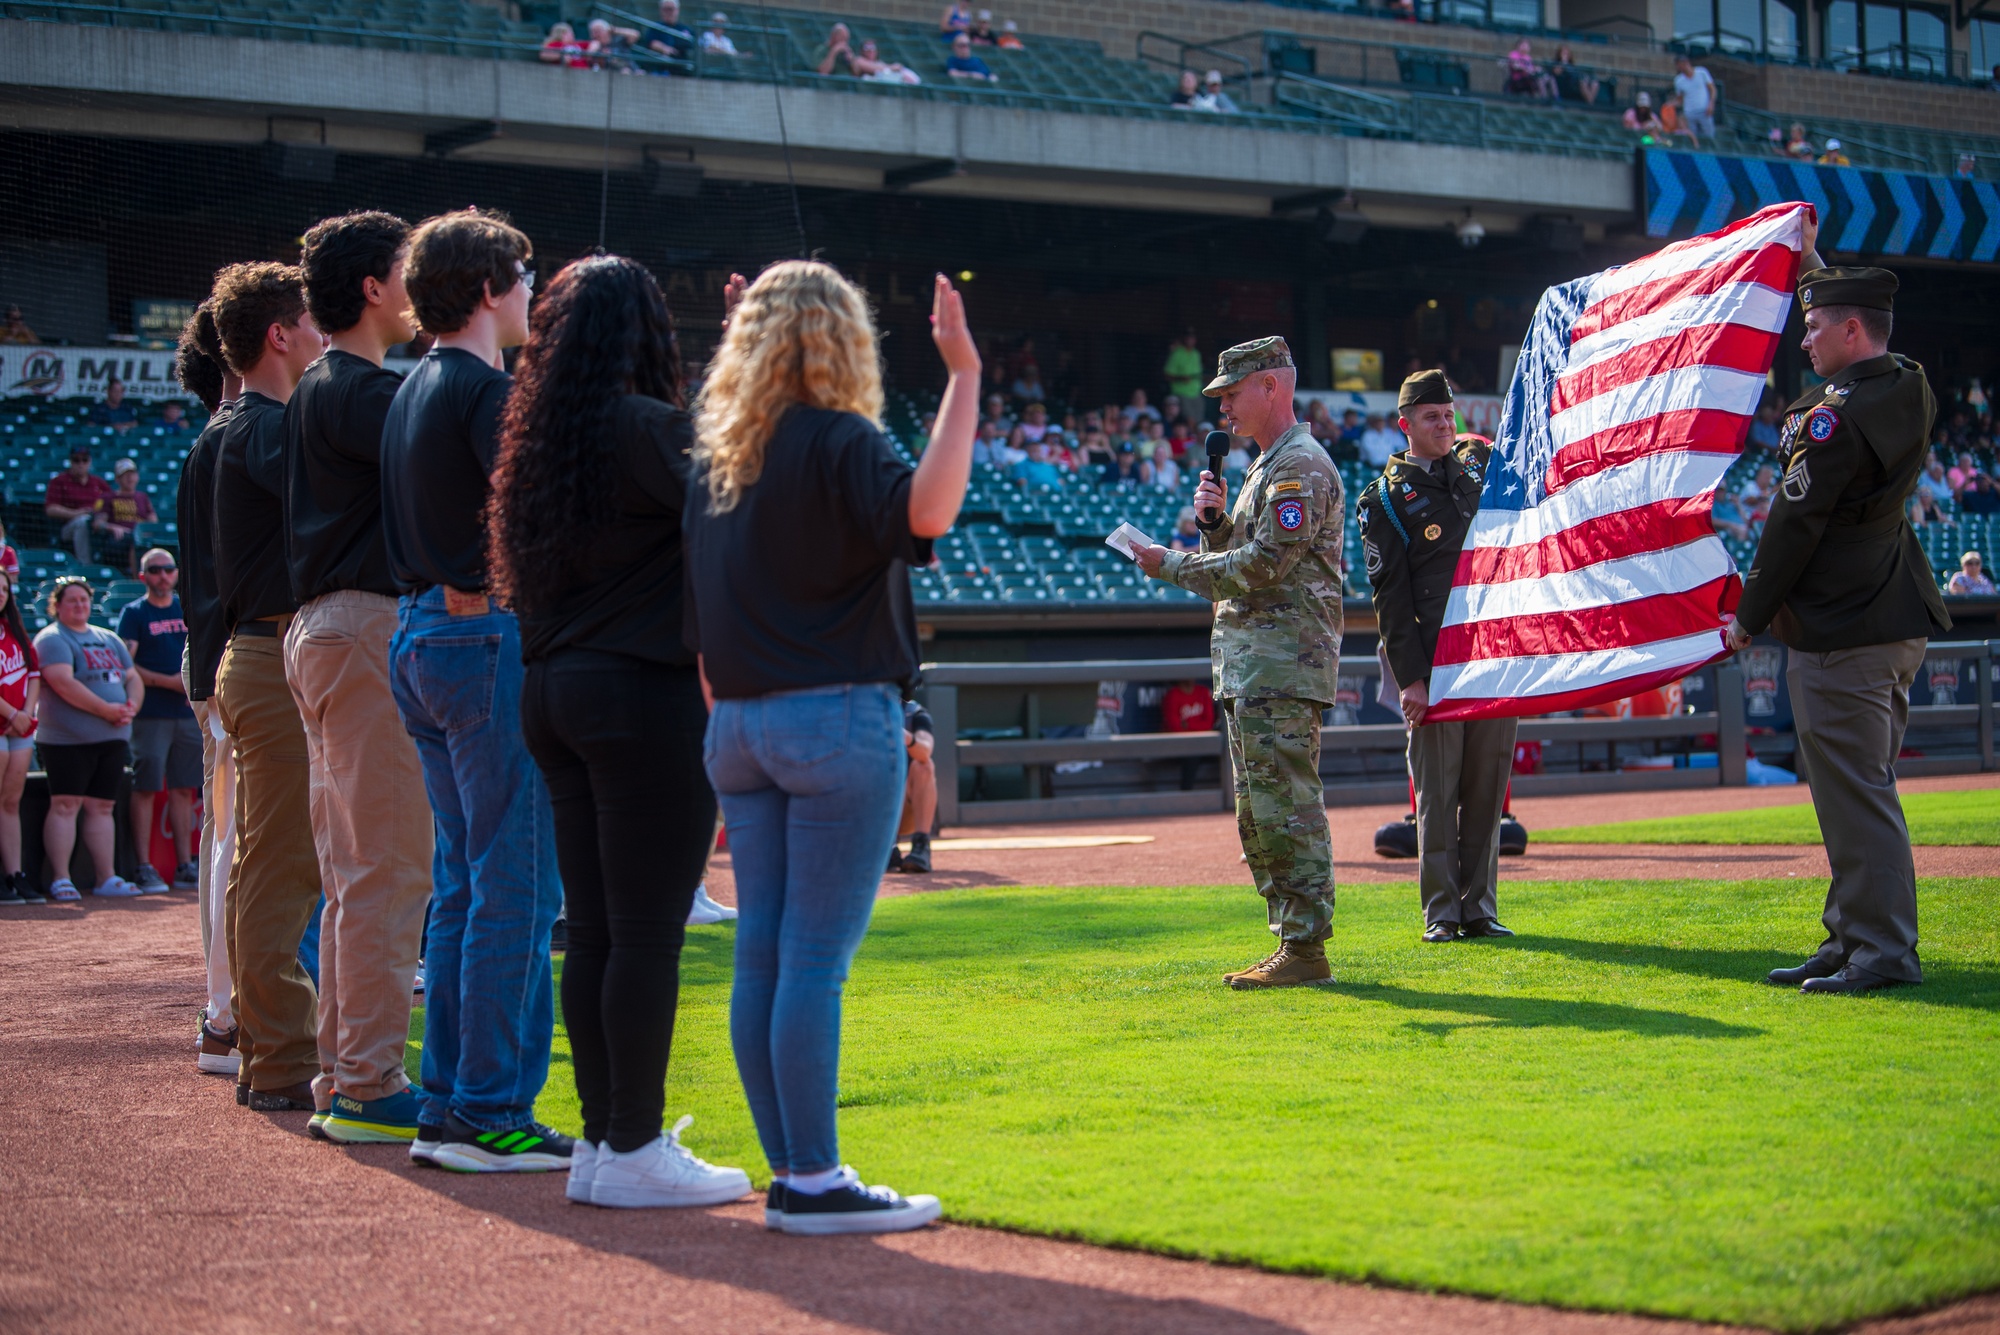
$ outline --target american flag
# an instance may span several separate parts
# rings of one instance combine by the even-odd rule
[[[1710,520],[1715,488],[1742,448],[1789,312],[1810,205],[1773,205],[1717,232],[1673,244],[1642,259],[1548,289],[1539,303],[1502,411],[1478,512],[1460,558],[1434,661],[1427,721],[1537,715],[1611,701],[1677,680],[1726,654],[1721,627],[1741,596],[1741,576]]]

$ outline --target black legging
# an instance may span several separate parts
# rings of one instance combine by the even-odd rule
[[[696,669],[665,667],[622,655],[571,648],[527,665],[522,706],[524,739],[545,777],[553,807],[556,851],[566,893],[569,939],[560,992],[587,1139],[624,1153],[640,1148],[661,1133],[664,1087],[678,996],[678,968],[688,915],[713,837],[716,803],[701,761],[707,717]]]

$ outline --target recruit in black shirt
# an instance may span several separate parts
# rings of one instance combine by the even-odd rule
[[[759,481],[744,491],[734,510],[712,515],[704,487],[695,481],[686,523],[686,555],[692,604],[687,637],[701,655],[710,686],[717,698],[752,698],[775,692],[846,683],[892,682],[910,690],[918,674],[918,644],[906,563],[929,564],[932,542],[911,535],[907,513],[912,471],[894,452],[880,431],[857,414],[797,406],[784,416],[768,447]]]
[[[214,506],[211,525],[216,582],[223,619],[229,631],[242,622],[297,611],[285,562],[282,506],[284,405],[248,389],[240,396],[222,434],[215,465]]]
[[[383,525],[390,575],[399,593],[416,593],[441,585],[473,593],[486,587],[483,513],[497,451],[500,418],[513,377],[456,348],[432,348],[396,392],[381,433],[381,484]]]
[[[630,395],[620,400],[614,420],[617,473],[611,521],[592,540],[582,577],[562,592],[549,609],[520,615],[523,660],[533,661],[563,647],[622,654],[666,666],[692,667],[695,656],[683,641],[682,515],[687,491],[693,435],[690,417],[678,408],[646,396]]]
[[[288,536],[287,555],[293,597],[302,604],[326,592],[351,589],[393,596],[399,591],[391,578],[382,532],[380,461],[382,425],[403,378],[355,354],[331,349],[307,368],[285,409],[284,500]]]
[[[186,657],[191,700],[206,700],[214,693],[215,675],[230,631],[221,610],[214,568],[212,522],[215,464],[221,437],[235,403],[220,404],[196,440],[184,462],[177,495],[177,530],[179,537],[179,592],[188,629]]]

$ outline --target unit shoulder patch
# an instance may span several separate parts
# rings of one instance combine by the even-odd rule
[[[1805,434],[1814,442],[1824,442],[1831,438],[1839,424],[1838,414],[1831,408],[1823,405],[1814,409],[1807,419],[1805,426]]]
[[[1288,532],[1296,531],[1302,527],[1305,520],[1305,507],[1299,500],[1287,499],[1279,502],[1275,510],[1275,517],[1279,527]]]

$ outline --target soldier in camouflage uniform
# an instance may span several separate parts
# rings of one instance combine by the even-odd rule
[[[1293,414],[1296,370],[1284,339],[1268,338],[1228,349],[1219,356],[1218,374],[1203,392],[1218,399],[1233,432],[1256,440],[1262,449],[1232,507],[1227,507],[1226,483],[1205,473],[1193,501],[1203,535],[1200,553],[1144,548],[1138,556],[1147,573],[1216,602],[1211,643],[1215,696],[1226,713],[1240,839],[1280,947],[1262,962],[1224,977],[1236,989],[1294,985],[1329,979],[1325,951],[1334,899],[1330,844],[1319,763],[1321,715],[1335,699],[1343,623],[1341,561],[1344,506],[1342,482],[1326,453]]]

